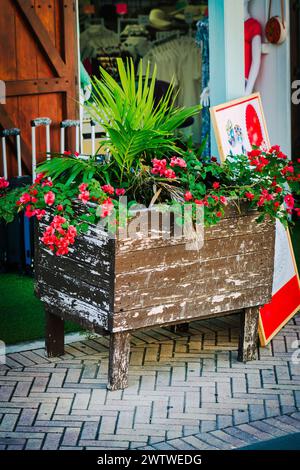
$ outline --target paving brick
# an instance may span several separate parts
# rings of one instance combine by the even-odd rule
[[[237,363],[238,315],[212,320],[193,322],[188,333],[172,332],[166,328],[133,333],[129,385],[125,391],[110,392],[106,390],[108,359],[107,347],[109,338],[98,337],[67,346],[67,354],[61,358],[46,359],[42,349],[9,355],[8,366],[0,368],[0,429],[1,446],[17,449],[100,449],[134,449],[149,448],[163,451],[175,447],[182,450],[201,449],[229,449],[239,447],[244,444],[282,435],[298,430],[300,425],[300,413],[294,412],[300,408],[300,368],[289,362],[291,355],[289,338],[295,339],[300,331],[300,321],[296,322],[297,316],[275,339],[272,346],[260,350],[260,360],[245,364]]]
[[[49,433],[48,435],[47,433],[43,446],[43,450],[56,450],[60,447],[59,446],[62,436],[62,434],[58,433]]]
[[[78,428],[74,427],[75,428],[69,427],[65,430],[65,431],[61,445],[66,446],[76,446],[79,438],[81,428],[80,430],[79,426]]]

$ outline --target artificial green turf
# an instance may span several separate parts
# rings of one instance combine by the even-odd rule
[[[11,344],[43,338],[44,334],[44,314],[41,302],[34,296],[33,289],[33,279],[29,277],[15,274],[0,274],[0,339],[7,344]],[[297,263],[300,269],[300,223],[299,222],[291,232]],[[75,323],[66,323],[66,332],[77,331],[81,330]]]
[[[39,339],[44,337],[44,312],[42,304],[34,295],[34,283],[32,277],[10,273],[8,274],[0,274],[0,340],[4,341],[7,345],[27,341]],[[66,321],[65,332],[78,331],[81,329],[75,324]]]

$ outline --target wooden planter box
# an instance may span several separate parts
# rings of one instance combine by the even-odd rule
[[[46,350],[50,357],[64,354],[64,320],[72,320],[97,333],[110,333],[109,389],[126,388],[130,347],[130,332],[137,329],[186,323],[193,320],[221,316],[240,311],[242,320],[238,359],[242,361],[253,360],[256,354],[259,307],[271,300],[274,263],[275,224],[268,222],[257,224],[255,212],[249,212],[244,208],[240,214],[234,206],[229,206],[224,219],[216,226],[206,229],[204,247],[199,250],[187,250],[184,240],[142,238],[138,240],[113,240],[92,225],[88,234],[80,236],[69,255],[64,257],[54,257],[37,239],[36,248],[36,292],[46,307]],[[37,233],[45,227],[40,223]]]

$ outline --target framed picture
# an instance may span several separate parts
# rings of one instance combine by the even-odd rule
[[[261,100],[259,92],[255,94],[223,104],[211,108],[211,116],[217,143],[221,161],[224,161],[228,156],[233,155],[245,154],[248,151],[252,150],[253,146],[258,146],[269,145],[269,138]]]
[[[211,116],[219,152],[221,161],[225,161],[228,156],[244,154],[256,146],[269,148],[271,146],[263,110],[260,94],[256,93],[252,95],[210,108]],[[300,282],[289,231],[277,220],[276,229],[274,271],[272,301],[260,309],[259,328],[259,334],[261,345],[265,347],[281,329],[296,313],[300,307]]]

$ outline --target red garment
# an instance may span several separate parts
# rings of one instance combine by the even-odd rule
[[[248,79],[251,67],[252,61],[252,41],[254,37],[258,35],[262,37],[262,28],[260,24],[257,20],[253,18],[250,18],[244,22],[245,39],[245,78]]]

